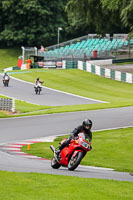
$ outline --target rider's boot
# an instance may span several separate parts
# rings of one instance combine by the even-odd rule
[[[59,149],[56,151],[55,152],[57,156],[58,157],[61,151]]]
[[[60,144],[58,148],[59,148],[59,149],[55,151],[56,156],[59,157],[60,157],[60,153],[62,149],[64,149],[70,142],[71,138],[69,136],[69,138],[62,143],[63,144]]]
[[[60,152],[61,154],[61,151],[60,150],[56,150],[54,153],[55,158],[58,160],[60,160],[61,156]]]

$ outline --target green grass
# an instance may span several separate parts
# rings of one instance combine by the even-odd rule
[[[91,98],[106,101],[111,103],[84,104],[86,105],[61,106],[51,107],[49,108],[51,109],[46,109],[42,111],[41,112],[38,108],[39,111],[31,114],[32,113],[23,114],[24,116],[27,115],[35,115],[48,114],[64,112],[71,112],[85,110],[92,110],[97,109],[112,108],[128,106],[133,106],[133,85],[104,78],[84,71],[76,70],[52,70],[36,69],[34,70],[26,71],[23,72],[25,73],[11,74],[15,77],[20,78],[24,80],[34,82],[37,76],[39,76],[41,80],[44,80],[44,84],[45,86],[75,94]]]
[[[0,111],[0,118],[7,118],[8,116],[8,114],[7,114],[2,111]]]
[[[17,100],[15,100],[15,109],[16,113],[14,115],[13,113],[7,114],[6,112],[0,111],[0,118],[4,118],[11,117],[21,116],[21,114],[26,115],[24,114],[28,112],[30,114],[28,115],[33,114],[30,112],[35,112],[35,114],[41,110],[45,110],[53,108],[49,106],[47,106],[39,105],[27,103],[28,102]],[[7,97],[0,95],[0,98],[7,98]]]
[[[110,103],[85,104],[84,105],[62,106],[51,107],[47,109],[35,109],[36,112],[30,113],[26,113],[22,112],[21,116],[35,115],[48,114],[64,112],[69,112],[89,110],[112,108],[128,106],[133,106],[133,85],[122,82],[116,81],[98,76],[87,72],[73,69],[69,70],[57,70],[33,69],[35,70],[25,71],[21,71],[21,73],[11,72],[14,77],[22,79],[27,81],[34,82],[37,76],[41,78],[40,79],[44,81],[44,85],[48,87],[75,94],[83,96],[94,99],[110,102]],[[26,110],[25,112],[31,112],[27,110]],[[33,107],[32,112],[34,109]],[[12,117],[14,116],[9,116]]]
[[[40,106],[42,105],[31,104],[23,101],[18,100],[14,101],[16,102],[15,105],[16,105],[15,109],[21,113],[31,112],[36,111],[48,109],[52,108],[49,106],[42,106],[44,105]]]
[[[88,152],[84,159],[82,160],[81,164],[86,165],[103,167],[112,168],[118,171],[133,172],[133,158],[132,160],[133,152],[133,128],[126,128],[124,129],[112,130],[95,132],[93,133],[93,137],[92,146],[93,148],[91,152]],[[31,149],[27,151],[27,146],[21,147],[24,152],[49,159],[51,159],[53,155],[53,154],[49,147],[52,143],[57,148],[59,141],[63,138],[61,137],[60,139],[55,141],[56,142],[51,143],[49,142],[44,142],[33,144],[31,145]]]
[[[133,62],[124,62],[120,63],[115,63],[112,65],[122,65],[133,64]],[[126,67],[126,66],[125,65],[125,67]]]
[[[1,71],[5,68],[11,67],[13,66],[17,66],[18,58],[22,53],[22,52],[21,48],[10,48],[6,49],[0,49],[0,71]]]
[[[10,172],[6,172],[0,171],[0,200],[43,200],[76,200],[86,199],[93,200],[132,200],[133,194],[132,186],[133,188],[133,183],[129,182],[123,182],[111,180],[105,180],[91,179],[75,177],[63,176],[57,175],[53,175],[34,173],[26,173]]]
[[[52,88],[82,96],[99,100],[105,101],[111,103],[105,104],[107,103],[101,104],[102,103],[96,104],[82,105],[78,106],[78,110],[93,109],[109,108],[116,107],[129,106],[133,105],[133,85],[121,82],[116,81],[98,76],[84,71],[69,69],[71,70],[32,70],[32,73],[11,74],[15,77],[22,79],[27,81],[34,82],[37,76],[41,78],[40,79],[44,81],[44,85],[48,87]],[[77,106],[72,106],[73,110],[77,110]],[[70,110],[68,105],[67,107]],[[64,107],[61,107],[61,109],[64,108]]]

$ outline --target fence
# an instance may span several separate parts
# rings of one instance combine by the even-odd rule
[[[38,51],[38,56],[43,56],[45,60],[51,60],[55,59],[58,60],[67,59],[76,60],[80,60],[84,61],[92,59],[100,58],[104,59],[111,58],[128,58],[132,57],[133,53],[133,39],[130,39],[130,41],[127,40],[127,34],[116,34],[112,37],[108,34],[107,33],[105,37],[102,37],[102,38],[95,34],[88,34],[88,35],[78,38],[69,41],[56,45],[51,46],[47,48],[46,48],[44,52]],[[93,54],[95,50],[97,53],[95,58]]]
[[[49,50],[53,50],[60,47],[68,45],[75,43],[79,41],[90,39],[97,38],[106,38],[110,40],[110,39],[114,38],[119,39],[123,39],[121,38],[127,39],[128,35],[129,34],[114,34],[113,37],[110,37],[110,34],[105,34],[105,36],[103,37],[97,34],[88,34],[84,36],[81,36],[77,38],[67,41],[61,43],[46,47],[45,49]]]
[[[82,70],[84,70],[88,72],[93,73],[100,76],[108,78],[115,80],[124,82],[131,83],[133,84],[133,75],[132,73],[122,72],[119,71],[106,68],[106,66],[104,67],[98,66],[96,63],[95,65],[96,61],[92,62],[93,61],[88,62],[88,61],[85,62],[79,61],[75,63],[73,62],[63,61],[63,68],[65,69],[76,68]],[[107,61],[110,63],[111,61],[112,63],[112,60],[103,60],[105,61],[101,61],[101,63],[107,64]]]
[[[95,74],[101,76],[115,80],[124,82],[131,83],[133,84],[133,75],[132,73],[122,72],[115,70],[109,69],[105,67],[103,67],[96,65],[92,64],[88,62],[85,63],[81,61],[79,61],[78,64],[78,69],[83,70],[84,70],[84,69],[87,71]],[[85,69],[84,64],[86,67],[86,69]]]
[[[15,100],[14,99],[4,98],[0,98],[0,110],[8,111],[11,112],[15,112]]]

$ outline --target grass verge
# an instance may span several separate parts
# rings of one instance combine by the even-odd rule
[[[16,110],[20,112],[20,113],[24,113],[38,111],[48,109],[52,108],[49,106],[42,106],[44,105],[40,106],[42,105],[31,104],[23,101],[17,100],[15,101],[16,109]]]
[[[133,128],[125,128],[123,129],[111,130],[94,132],[93,135],[93,140],[92,145],[93,149],[92,151],[87,153],[87,154],[82,161],[81,164],[86,165],[102,167],[112,168],[118,171],[133,172],[133,161],[132,157],[133,153]],[[47,142],[36,143],[31,145],[31,149],[27,151],[27,146],[22,147],[22,150],[27,153],[41,157],[48,158],[46,159],[51,159],[53,155],[53,154],[49,147],[52,143],[57,148],[58,144],[62,139],[62,137],[57,138],[53,143]]]
[[[78,111],[91,110],[111,108],[130,106],[133,106],[133,85],[122,82],[116,81],[98,76],[87,72],[73,69],[67,70],[56,70],[36,69],[32,69],[34,70],[26,71],[21,71],[21,73],[11,72],[14,77],[22,79],[27,81],[34,82],[37,76],[41,78],[40,79],[44,81],[44,85],[48,87],[79,95],[94,99],[110,102],[111,103],[106,103],[86,104],[82,105],[64,106],[60,106],[52,107],[45,109],[46,108],[36,109],[34,110],[35,107],[32,109],[32,113],[25,113],[27,112],[31,112],[29,109],[29,111],[21,112],[21,115],[17,115],[18,117],[21,116],[35,115],[48,114],[66,112],[73,112]]]
[[[43,70],[45,69],[40,70],[35,69],[30,71],[32,72],[30,73],[22,73],[12,74],[14,77],[22,79],[26,81],[34,82],[37,76],[41,78],[40,79],[44,81],[44,85],[51,88],[56,89],[67,92],[86,97],[99,100],[105,101],[110,103],[107,104],[105,103],[101,105],[101,103],[96,104],[80,105],[80,109],[84,108],[84,106],[88,109],[108,108],[113,107],[129,106],[133,105],[133,85],[131,84],[126,83],[113,80],[101,77],[87,72],[74,69],[66,70]]]
[[[122,65],[133,64],[133,62],[123,62],[119,63],[115,63],[112,65]]]
[[[125,200],[132,200],[133,195],[133,191],[132,189],[133,183],[129,182],[123,182],[111,180],[105,180],[91,179],[75,177],[63,176],[57,175],[53,175],[34,173],[5,172],[0,171],[0,200],[6,199],[7,200],[12,200],[10,199],[17,200],[19,199],[24,200],[40,200],[44,199],[53,200],[62,200],[60,199],[69,200],[67,199],[75,200],[75,199],[79,200],[83,199],[98,200],[120,200],[118,199]],[[79,188],[77,192],[77,188]]]
[[[1,71],[5,68],[11,67],[13,66],[17,66],[18,58],[22,53],[22,52],[21,48],[9,48],[5,49],[0,49],[0,71]]]
[[[12,117],[21,116],[23,114],[24,117],[26,114],[24,114],[28,112],[29,115],[33,113],[30,112],[36,112],[34,113],[38,112],[37,113],[41,111],[39,110],[43,110],[43,112],[48,109],[49,109],[53,108],[49,106],[44,106],[33,104],[28,103],[23,101],[17,100],[15,100],[15,108],[16,112],[14,113],[9,113],[5,111],[0,111],[0,118],[5,118]],[[1,96],[0,94],[0,98],[6,98],[5,96]]]

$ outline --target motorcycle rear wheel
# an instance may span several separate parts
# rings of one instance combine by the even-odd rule
[[[38,93],[38,89],[35,90],[36,94]]]
[[[76,169],[80,163],[83,157],[83,152],[79,151],[74,158],[72,154],[72,156],[68,164],[68,170],[71,170],[72,171]]]
[[[51,161],[51,166],[52,168],[57,169],[61,166],[58,162],[54,156],[53,159]]]

